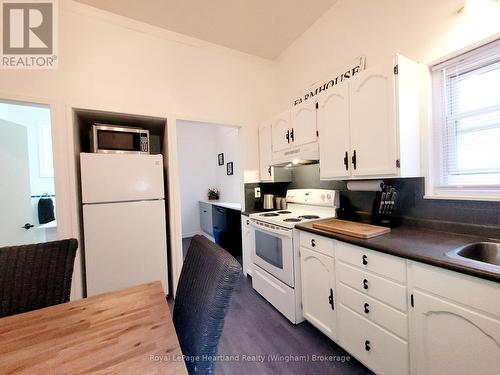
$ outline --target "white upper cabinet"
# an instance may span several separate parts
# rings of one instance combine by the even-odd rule
[[[318,126],[320,146],[320,179],[346,178],[350,178],[349,163],[350,138],[349,129],[349,92],[348,87],[345,83],[344,85],[334,87],[320,97],[318,104]]]
[[[362,71],[349,81],[322,94],[319,100],[318,122],[320,146],[321,179],[357,179],[388,177],[413,177],[420,176],[419,109],[419,64],[398,55],[393,61]],[[344,160],[348,161],[347,169]]]
[[[349,90],[351,103],[350,112],[351,154],[352,175],[356,177],[383,175],[397,175],[397,144],[396,139],[397,133],[395,113],[395,94],[396,76],[391,65],[387,64],[369,69],[361,73],[350,83]]]
[[[292,147],[295,147],[318,141],[317,140],[316,113],[316,101],[310,100],[302,104],[293,108],[291,112],[291,126],[290,135]]]
[[[272,181],[272,169],[271,165],[272,151],[272,138],[271,123],[269,123],[261,126],[259,130],[259,141],[260,163],[260,177],[261,181]]]
[[[282,182],[291,180],[291,170],[279,167],[274,167],[271,165],[272,155],[272,122],[270,121],[263,124],[259,129],[259,160],[260,180],[263,182]]]
[[[316,101],[312,100],[295,107],[275,117],[272,121],[272,163],[276,165],[285,165],[295,160],[319,160],[318,140],[316,122]]]
[[[290,110],[287,110],[274,118],[272,121],[272,151],[277,152],[285,150],[291,147],[291,139],[290,135],[291,129],[291,125]]]

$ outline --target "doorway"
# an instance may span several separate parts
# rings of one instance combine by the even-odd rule
[[[203,235],[215,242],[232,254],[241,264],[241,227],[242,185],[240,141],[240,129],[236,126],[185,120],[177,120],[176,125],[179,181],[180,186],[183,259],[187,253],[191,238],[195,235]]]
[[[46,105],[0,100],[0,196],[2,200],[2,208],[0,212],[0,226],[1,230],[0,247],[50,241],[55,240],[57,236],[56,204],[53,161],[50,107]]]

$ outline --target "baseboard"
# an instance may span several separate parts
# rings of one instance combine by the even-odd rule
[[[186,238],[194,237],[196,235],[203,235],[205,234],[201,231],[197,231],[195,232],[187,233],[183,233],[182,236],[183,239]]]

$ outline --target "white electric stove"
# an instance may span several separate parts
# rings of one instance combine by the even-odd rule
[[[338,192],[334,190],[312,189],[295,189],[287,191],[286,197],[288,205],[287,209],[268,212],[250,214],[251,224],[254,231],[254,246],[252,250],[253,269],[252,276],[253,288],[265,298],[294,324],[300,323],[303,319],[301,307],[299,244],[299,231],[293,228],[298,224],[335,217],[339,199]]]

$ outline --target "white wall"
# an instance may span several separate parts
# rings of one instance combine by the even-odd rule
[[[241,203],[241,193],[242,189],[241,182],[240,146],[239,129],[235,127],[201,122],[177,120],[177,152],[181,203],[182,229],[182,237],[189,237],[201,232],[199,212],[199,201],[207,200],[208,189],[214,187],[220,191],[220,201],[235,203]],[[233,161],[233,175],[227,175],[227,165],[229,161]],[[224,165],[218,166],[218,153],[224,153]]]
[[[71,108],[76,107],[153,116],[165,118],[187,118],[240,125],[244,136],[242,164],[247,181],[256,181],[258,177],[257,125],[272,113],[274,64],[269,61],[104,12],[69,0],[60,0],[58,70],[0,70],[0,99],[4,98],[46,103],[51,104],[56,176],[56,194],[58,198],[58,237],[79,237],[78,199],[74,161],[73,130]],[[77,257],[72,297],[77,299],[81,294],[81,273]],[[179,247],[177,228],[174,224],[173,242]]]
[[[183,237],[188,237],[201,232],[200,224],[199,205],[199,200],[207,200],[207,188],[217,186],[216,169],[217,160],[216,155],[217,150],[216,145],[216,127],[206,124],[187,121],[178,121],[177,136],[179,176],[181,199],[182,231]]]
[[[340,0],[291,45],[277,60],[277,75],[279,91],[279,101],[275,110],[276,113],[290,106],[293,97],[317,81],[349,63],[358,56],[366,56],[367,67],[390,61],[395,52],[419,62],[427,63],[492,35],[500,32],[499,13],[486,12],[482,14],[456,13],[465,4],[464,0]]]
[[[218,166],[216,170],[216,186],[220,192],[220,200],[224,202],[237,203],[241,203],[241,190],[242,192],[240,169],[241,169],[240,158],[240,148],[239,129],[231,126],[216,126],[216,154],[224,153],[224,166]],[[227,175],[227,162],[233,162],[233,175]]]
[[[30,178],[31,195],[42,195],[46,193],[52,196],[55,192],[54,183],[54,178],[41,175],[40,160],[41,152],[47,157],[52,165],[52,151],[50,147],[46,152],[41,150],[41,129],[48,127],[50,133],[50,109],[46,106],[33,106],[19,105],[8,103],[0,103],[0,118],[12,122],[19,124],[27,128]]]

